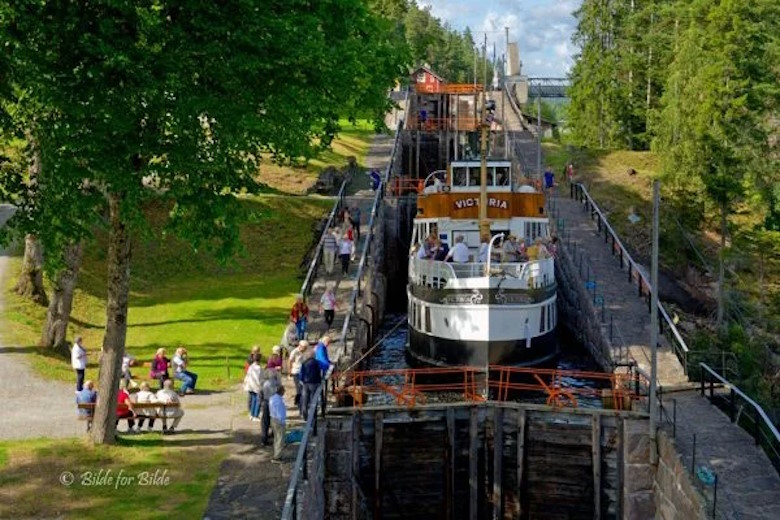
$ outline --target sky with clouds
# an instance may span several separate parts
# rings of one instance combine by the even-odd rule
[[[565,77],[573,63],[572,57],[576,50],[570,39],[577,25],[572,13],[581,5],[581,0],[416,0],[419,6],[431,6],[432,14],[460,31],[469,26],[479,46],[487,34],[489,56],[492,56],[493,42],[500,57],[505,51],[505,27],[509,27],[509,42],[518,42],[520,57],[523,63],[523,74],[532,77]]]

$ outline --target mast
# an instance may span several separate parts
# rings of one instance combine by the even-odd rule
[[[487,157],[488,153],[487,146],[487,138],[488,128],[486,102],[486,90],[483,84],[481,103],[481,114],[480,118],[481,144],[480,192],[479,213],[480,242],[483,235],[490,235],[490,223],[487,217]],[[483,50],[483,59],[486,59],[486,41]]]

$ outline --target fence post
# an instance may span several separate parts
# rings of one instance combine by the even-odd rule
[[[711,403],[714,397],[714,380],[710,380],[709,383],[709,398]]]
[[[692,476],[695,472],[696,449],[696,435],[694,432],[693,437],[692,455],[691,470],[691,471]]]
[[[672,399],[673,409],[673,439],[676,439],[676,399]]]
[[[713,507],[712,518],[717,518],[716,515],[717,498],[718,480],[718,476],[716,473],[714,476],[713,504]]]
[[[702,398],[703,397],[705,396],[705,376],[706,370],[702,367],[700,367],[701,369],[700,390]]]
[[[760,443],[760,420],[761,418],[758,409],[755,409],[755,427],[754,432],[755,444],[757,447]]]
[[[736,395],[734,390],[733,387],[730,391],[730,420],[733,424],[735,421],[735,399]]]

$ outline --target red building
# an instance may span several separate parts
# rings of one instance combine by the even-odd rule
[[[439,92],[442,84],[447,83],[444,79],[431,70],[426,66],[421,66],[412,73],[411,78],[411,83],[415,85],[417,92],[430,92],[432,93]]]

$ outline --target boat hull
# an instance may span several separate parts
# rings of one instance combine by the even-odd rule
[[[442,366],[474,366],[481,367],[487,364],[522,366],[539,366],[550,362],[557,357],[558,347],[554,329],[542,335],[532,338],[528,345],[525,339],[496,341],[482,341],[447,339],[423,333],[410,327],[407,351],[414,361],[425,365]]]

